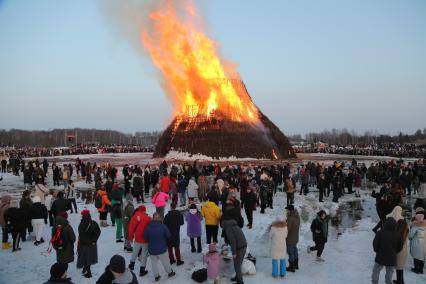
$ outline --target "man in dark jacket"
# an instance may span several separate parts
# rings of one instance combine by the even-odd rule
[[[312,251],[317,251],[317,256],[316,260],[322,262],[324,261],[321,257],[326,241],[327,243],[328,233],[328,220],[326,220],[326,211],[322,210],[318,212],[317,216],[313,221],[311,225],[311,231],[313,235],[313,241],[315,242],[315,246],[313,247],[308,246],[307,250],[309,254]]]
[[[70,201],[64,198],[64,193],[61,191],[57,193],[57,199],[54,200],[52,204],[51,211],[55,217],[58,216],[59,213],[64,212],[65,212],[71,209],[71,206]]]
[[[48,281],[43,284],[63,283],[73,284],[73,282],[71,282],[71,278],[67,278],[67,274],[68,264],[56,263],[51,266],[50,273],[50,277]]]
[[[143,179],[139,172],[133,179],[133,194],[135,198],[136,198],[138,203],[143,202],[141,203],[145,203],[144,199],[143,188]]]
[[[33,229],[31,221],[30,210],[32,206],[33,203],[31,199],[31,192],[30,190],[26,190],[22,193],[22,197],[19,203],[19,206],[25,215],[25,226],[23,230],[20,235],[22,241],[25,242],[26,240],[26,232],[28,231],[29,236],[33,231]]]
[[[222,220],[222,227],[224,228],[227,237],[229,241],[233,257],[234,267],[236,273],[235,277],[230,280],[238,284],[244,284],[243,280],[241,268],[246,251],[247,247],[247,242],[243,232],[234,219]]]
[[[295,269],[298,269],[298,250],[297,245],[299,238],[300,221],[300,217],[297,210],[295,209],[293,205],[289,205],[286,207],[287,211],[287,224],[288,234],[286,239],[287,251],[289,258],[289,267],[286,269],[291,272],[295,272]]]
[[[246,191],[244,199],[244,207],[248,222],[248,228],[250,229],[252,228],[253,220],[253,211],[255,208],[257,200],[255,193],[253,192],[253,188],[249,186],[249,187],[246,188]]]
[[[55,218],[55,225],[52,230],[52,244],[56,251],[57,257],[57,262],[60,263],[66,264],[70,263],[74,261],[74,245],[76,238],[73,229],[66,218],[67,216],[66,212],[62,212]],[[54,240],[59,238],[60,242],[55,242]]]
[[[185,263],[181,260],[180,247],[180,228],[184,223],[184,219],[182,213],[176,209],[176,203],[171,203],[171,209],[166,215],[163,222],[168,228],[171,234],[168,244],[168,252],[170,261],[170,265],[175,263],[179,266]],[[173,253],[173,248],[175,252],[175,256]]]
[[[171,236],[169,229],[162,223],[160,214],[154,213],[153,217],[153,221],[148,225],[144,232],[144,239],[148,241],[148,251],[150,255],[152,269],[155,277],[155,281],[159,281],[161,277],[158,270],[158,260],[163,264],[164,269],[168,274],[168,278],[175,276],[175,272],[171,269],[170,264],[167,258],[167,243]]]
[[[396,229],[396,223],[395,219],[391,218],[386,218],[383,230],[378,231],[374,239],[373,244],[374,251],[376,252],[375,263],[373,268],[372,279],[372,284],[378,284],[380,272],[384,265],[386,268],[385,283],[392,283],[392,277],[396,264],[396,258],[397,254],[402,248]]]

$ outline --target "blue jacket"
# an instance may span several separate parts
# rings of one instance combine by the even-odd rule
[[[144,239],[148,241],[148,251],[150,255],[161,255],[167,251],[167,245],[170,238],[171,234],[169,230],[166,225],[159,221],[151,221],[147,227],[144,232]]]

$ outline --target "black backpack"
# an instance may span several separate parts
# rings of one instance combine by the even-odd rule
[[[193,271],[192,278],[193,280],[199,283],[201,283],[207,280],[207,269],[205,268],[198,270],[194,272]]]

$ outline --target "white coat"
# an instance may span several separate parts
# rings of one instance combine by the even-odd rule
[[[408,237],[410,240],[410,253],[412,257],[419,260],[424,261],[426,260],[426,222],[423,221],[421,224],[417,225],[413,222],[414,224],[411,228]]]
[[[287,255],[286,240],[288,232],[287,225],[285,221],[274,221],[272,224],[270,232],[271,246],[271,255],[272,259],[276,259],[278,260],[283,259],[287,259],[288,257]]]

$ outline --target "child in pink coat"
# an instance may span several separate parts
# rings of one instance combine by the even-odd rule
[[[204,263],[207,264],[207,272],[208,278],[214,281],[214,284],[218,284],[219,283],[220,261],[220,257],[218,252],[217,251],[216,247],[216,243],[213,243],[209,244],[209,251],[204,257]]]
[[[164,215],[165,207],[169,198],[169,195],[161,191],[157,191],[153,196],[152,199],[152,203],[155,205],[157,214],[160,214],[161,218],[164,219]]]

